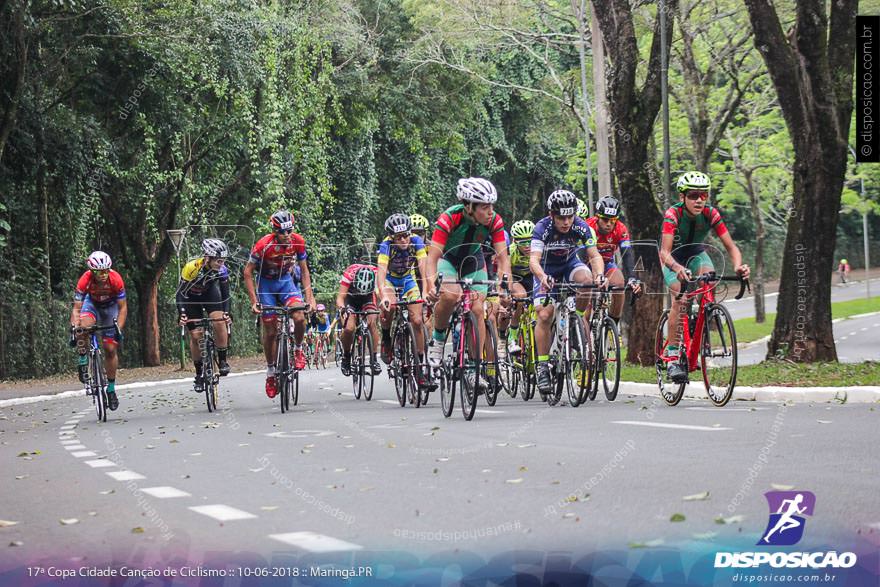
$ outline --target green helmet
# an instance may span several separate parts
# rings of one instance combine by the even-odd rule
[[[683,193],[688,190],[702,190],[709,191],[711,186],[709,177],[704,173],[696,171],[690,171],[681,175],[677,182],[677,190],[679,193]]]
[[[577,198],[577,216],[585,219],[589,217],[589,209],[586,203],[581,198]]]
[[[429,227],[429,223],[428,219],[424,216],[420,214],[415,213],[410,215],[410,219],[413,231],[426,231]]]
[[[511,235],[514,240],[519,240],[530,239],[532,236],[534,231],[535,225],[531,220],[519,220],[513,224],[511,231]]]
[[[848,263],[847,259],[841,259],[841,264],[848,264]]]
[[[376,277],[374,271],[371,267],[363,266],[358,269],[354,276],[351,286],[353,293],[366,294],[371,292],[375,289],[376,281]]]

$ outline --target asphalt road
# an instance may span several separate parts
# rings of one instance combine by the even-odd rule
[[[880,455],[869,447],[876,441],[877,411],[872,405],[734,403],[721,410],[691,399],[672,409],[653,398],[622,396],[612,403],[603,400],[575,409],[501,397],[494,409],[481,404],[472,423],[463,420],[457,408],[451,419],[443,419],[436,394],[425,408],[398,407],[387,378],[380,375],[372,402],[354,401],[347,378],[334,370],[303,372],[300,404],[288,415],[263,394],[261,374],[224,379],[218,413],[208,414],[202,398],[183,383],[121,392],[121,408],[104,424],[96,424],[90,400],[84,396],[0,409],[0,459],[4,462],[0,519],[17,524],[0,523],[0,572],[50,560],[140,562],[148,561],[273,560],[284,556],[350,556],[352,552],[387,550],[424,554],[453,551],[487,554],[525,546],[542,550],[704,544],[710,548],[733,539],[756,541],[767,522],[768,507],[762,494],[775,486],[813,491],[817,497],[817,513],[809,522],[813,540],[847,539],[880,529],[877,492]]]

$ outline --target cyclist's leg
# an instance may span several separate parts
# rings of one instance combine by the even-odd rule
[[[303,304],[303,298],[301,292],[294,282],[292,277],[288,274],[279,280],[280,284],[279,296],[282,304],[288,307]],[[304,339],[306,328],[306,319],[304,311],[297,311],[291,315],[294,325],[294,337],[296,346],[301,347]]]
[[[555,306],[552,300],[555,292],[549,292],[542,285],[538,285],[535,295],[534,304],[537,321],[535,325],[535,343],[539,362],[545,362],[549,353],[550,343],[551,345],[550,334],[551,325],[555,312]],[[563,274],[558,271],[553,271],[553,268],[547,267],[544,271],[556,281],[559,281]],[[544,306],[544,299],[550,295],[551,301]]]
[[[118,367],[118,355],[117,351],[118,343],[113,332],[109,331],[101,331],[100,337],[104,351],[104,364],[107,377],[109,383],[115,383],[117,369]],[[97,308],[97,323],[101,326],[111,326],[118,315],[119,309],[117,304],[114,303],[106,307]]]
[[[438,272],[443,274],[446,281],[441,285],[440,298],[435,305],[433,314],[434,326],[434,339],[444,342],[446,329],[448,328],[451,315],[457,303],[461,296],[461,288],[457,285],[449,282],[459,279],[458,270],[448,260],[441,258],[438,263]]]
[[[668,346],[677,349],[681,339],[680,324],[680,315],[684,302],[684,298],[680,301],[675,300],[681,289],[681,285],[675,272],[664,266],[663,271],[664,281],[672,297],[672,301],[668,317],[667,326],[667,336]]]
[[[592,273],[589,267],[578,258],[574,257],[567,265],[566,270],[566,280],[571,283],[587,285],[593,282]],[[591,313],[591,300],[593,292],[590,290],[576,290],[576,308],[578,315],[583,317],[585,327],[588,325]]]
[[[615,264],[610,264],[606,266],[606,278],[612,287],[621,287],[625,285],[623,273],[620,268]],[[625,292],[612,292],[612,301],[609,313],[612,318],[619,320],[622,314],[625,297]]]
[[[411,305],[409,308],[409,320],[413,330],[417,351],[420,355],[424,355],[425,351],[425,344],[423,328],[424,321],[421,305]],[[403,297],[408,301],[412,301],[420,299],[421,293],[417,283],[410,274],[404,281],[403,292]]]
[[[95,324],[97,319],[97,311],[95,307],[92,303],[89,295],[86,295],[81,308],[79,318],[79,327],[85,329],[89,328]],[[77,350],[80,356],[84,357],[88,354],[90,345],[89,342],[89,335],[81,332],[77,337]]]
[[[262,315],[261,320],[263,326],[262,333],[262,342],[268,370],[270,375],[274,374],[275,365],[277,353],[277,332],[279,325],[278,315],[274,312],[267,312]],[[261,276],[258,280],[258,292],[259,303],[264,306],[280,305],[283,303],[276,293],[279,287],[278,280],[269,279]]]
[[[339,335],[340,341],[342,345],[343,355],[347,357],[351,355],[355,329],[357,324],[357,317],[347,314],[345,318],[340,320],[341,328]],[[347,305],[358,311],[359,304],[355,296],[347,293],[345,302]]]

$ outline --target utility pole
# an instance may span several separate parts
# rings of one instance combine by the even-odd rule
[[[591,215],[593,211],[593,194],[591,153],[589,121],[590,121],[590,109],[587,91],[586,60],[585,52],[586,38],[586,0],[581,0],[579,11],[576,4],[576,0],[572,0],[572,8],[578,20],[578,27],[580,39],[579,48],[582,92],[583,103],[582,114],[584,128],[585,150],[587,174],[587,182],[588,204]]]
[[[666,0],[658,0],[661,40],[661,85],[663,141],[663,174],[664,182],[663,189],[664,207],[668,207],[671,201],[670,186],[671,182],[670,175],[670,146],[669,123],[668,90],[668,61],[666,20],[667,16],[667,5]]]
[[[598,166],[598,177],[599,197],[612,194],[609,148],[608,116],[606,105],[606,90],[604,44],[596,15],[595,2],[591,2],[591,37],[595,111],[596,115],[596,135]]]

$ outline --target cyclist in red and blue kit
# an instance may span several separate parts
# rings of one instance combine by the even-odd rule
[[[275,374],[275,361],[277,350],[277,315],[273,312],[262,312],[261,306],[292,306],[303,303],[303,292],[308,304],[313,310],[316,306],[312,290],[304,237],[293,231],[294,217],[288,210],[281,210],[272,215],[270,219],[273,232],[262,237],[254,246],[244,270],[244,281],[254,314],[262,314],[263,330],[262,342],[267,363],[266,394],[272,399],[277,393]],[[303,311],[292,313],[295,340],[294,361],[296,369],[305,369],[305,356],[302,345],[306,327],[306,321]],[[301,269],[302,292],[293,279],[293,270],[296,265]],[[253,277],[257,270],[257,288],[255,289]]]

